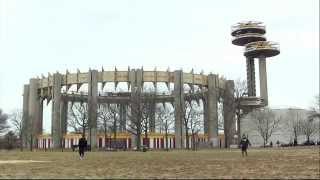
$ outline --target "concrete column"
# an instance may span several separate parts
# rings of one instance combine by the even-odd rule
[[[32,78],[34,79],[30,79],[29,92],[29,98],[28,105],[29,111],[29,118],[31,125],[31,130],[32,143],[33,147],[36,147],[37,143],[36,142],[37,137],[41,132],[39,129],[40,119],[40,115],[39,111],[40,107],[40,100],[38,94],[38,79]]]
[[[217,102],[218,94],[217,90],[218,76],[216,75],[211,74],[209,75],[208,76],[208,92],[207,96],[208,102],[207,101],[208,115],[208,138],[213,147],[217,147],[219,146],[218,139],[218,121]]]
[[[234,92],[234,81],[230,80],[229,79],[226,83],[225,91],[224,96],[223,106],[224,124],[224,131],[225,143],[224,143],[226,148],[231,146],[229,145],[233,143],[234,142],[232,142],[235,131],[235,111]]]
[[[22,135],[23,145],[26,149],[29,145],[30,147],[30,135],[31,125],[29,117],[29,86],[27,83],[25,86],[24,84],[23,99],[23,106],[22,129]]]
[[[44,99],[40,98],[39,107],[39,112],[38,110],[39,116],[39,121],[38,126],[37,130],[38,128],[38,133],[41,134],[43,133],[43,100]]]
[[[141,69],[137,69],[136,72],[136,87],[137,87],[139,92],[141,92],[143,87],[143,70]]]
[[[174,93],[173,91],[175,98],[174,97],[175,119],[175,136],[176,148],[184,148],[184,138],[185,140],[183,127],[184,125],[183,121],[184,115],[184,99],[183,80],[183,71],[181,70],[176,70],[174,73]]]
[[[150,122],[149,120],[150,126],[150,132],[155,132],[155,112],[156,104],[154,103],[150,103],[150,107],[151,105],[150,110]]]
[[[141,97],[141,93],[143,90],[143,71],[142,69],[138,69],[136,70],[136,74],[135,78],[136,82],[137,93],[134,94],[137,96],[139,96],[135,98],[139,98]],[[142,137],[135,137],[138,139],[136,139],[137,141],[135,142],[139,143],[140,141],[140,147],[142,143],[141,138]],[[140,113],[138,113],[138,119],[139,117],[141,122],[142,118],[141,120],[142,117],[142,114]],[[143,103],[139,100],[138,99],[139,105],[140,106],[140,103]],[[139,107],[140,111],[142,109]],[[142,131],[143,131],[142,127],[141,130]]]
[[[247,84],[248,92],[248,96],[256,96],[256,92],[255,77],[255,71],[254,58],[250,58],[248,57],[246,58],[247,68]]]
[[[98,103],[97,99],[98,87],[98,71],[96,70],[90,70],[88,74],[88,106],[89,134],[88,142],[90,145],[92,149],[93,149],[97,148],[97,144],[96,140],[97,138],[97,111]]]
[[[62,75],[58,73],[55,73],[53,76],[53,91],[52,110],[52,132],[51,132],[53,144],[53,148],[60,148],[62,144],[61,122],[60,116],[61,110],[61,91]]]
[[[125,132],[126,130],[126,105],[124,104],[120,104],[120,130],[121,132]]]
[[[60,113],[61,125],[61,130],[62,136],[66,134],[67,132],[67,125],[68,109],[68,101],[66,100],[62,101],[61,102],[60,109],[61,107],[60,111],[61,115]]]
[[[207,102],[207,98],[206,98],[202,101],[203,103],[203,114],[204,128],[204,134],[208,134],[208,109]]]
[[[267,83],[267,79],[266,62],[266,58],[264,57],[260,57],[259,60],[259,70],[260,86],[260,97],[264,99],[265,105],[268,105],[268,96]]]

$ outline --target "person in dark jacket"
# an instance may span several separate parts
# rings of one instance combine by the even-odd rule
[[[251,146],[251,144],[248,138],[243,134],[240,142],[240,146],[242,151],[242,156],[244,156],[244,152],[247,157],[247,149],[250,144]]]
[[[79,145],[79,151],[80,159],[81,161],[84,157],[84,152],[86,149],[87,145],[87,141],[84,136],[83,134],[82,136],[79,140],[78,147]]]

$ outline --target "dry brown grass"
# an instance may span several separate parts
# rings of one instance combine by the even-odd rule
[[[21,160],[50,161],[48,162],[40,162],[0,164],[0,178],[193,178],[220,178],[291,178],[309,178],[320,178],[319,169],[320,171],[319,147],[311,148],[285,149],[249,149],[249,157],[242,158],[239,150],[202,150],[194,152],[192,151],[174,151],[166,152],[162,151],[148,152],[87,152],[85,160],[80,161],[77,152],[20,152],[16,151],[6,152],[0,152],[0,160]]]

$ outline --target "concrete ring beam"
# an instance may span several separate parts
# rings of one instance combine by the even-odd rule
[[[232,39],[232,44],[240,46],[243,46],[249,43],[257,41],[266,41],[266,37],[263,36],[263,35],[255,33],[246,33],[248,34],[244,34],[236,36]]]
[[[277,43],[272,42],[268,41],[256,41],[258,42],[253,42],[249,43],[245,46],[245,50],[244,55],[247,57],[255,58],[262,57],[272,57],[277,55],[281,53],[280,52],[279,44]]]
[[[264,99],[259,97],[253,96],[248,96],[246,97],[241,97],[240,102],[240,106],[244,107],[245,109],[246,107],[255,108],[264,107],[265,106]]]
[[[135,70],[125,71],[107,71],[101,70],[103,71],[97,71],[97,83],[101,83],[104,85],[107,83],[114,82],[116,85],[121,82],[126,82],[128,85],[128,87],[135,83],[133,79],[135,78]],[[142,75],[141,82],[151,82],[155,84],[158,83],[165,83],[167,84],[174,83],[175,79],[174,72],[164,71],[141,71]],[[81,86],[81,85],[89,82],[89,72],[82,72],[78,71],[77,73],[69,73],[68,70],[66,74],[59,74],[61,77],[61,86],[66,86],[67,90],[73,85],[77,85],[77,91]],[[40,97],[50,99],[52,95],[53,81],[54,80],[53,75],[50,74],[46,77],[42,76],[42,78],[38,78],[35,80],[39,83],[38,89],[40,93]],[[201,74],[187,73],[183,72],[183,84],[196,85],[203,87],[208,87],[208,75]],[[217,88],[224,89],[225,84],[226,80],[223,78],[217,78],[215,82],[216,82]]]
[[[266,33],[265,27],[262,22],[252,21],[247,21],[245,22],[241,22],[236,24],[231,27],[231,34],[232,36],[236,36],[241,34],[252,33],[258,33],[262,35]]]

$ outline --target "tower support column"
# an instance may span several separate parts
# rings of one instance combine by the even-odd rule
[[[255,71],[254,58],[246,57],[247,71],[247,84],[248,92],[248,96],[256,96],[256,92],[255,75]]]
[[[267,83],[267,79],[266,62],[266,58],[264,57],[260,57],[259,60],[259,70],[260,86],[260,97],[264,99],[265,106],[266,105],[268,105],[268,96]]]

